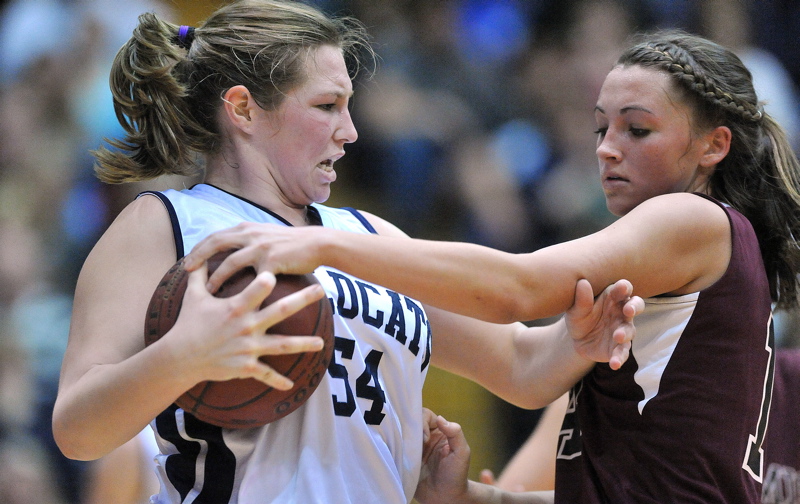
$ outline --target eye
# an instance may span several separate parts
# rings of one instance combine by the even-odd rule
[[[604,137],[608,129],[607,127],[599,127],[598,129],[594,131],[594,134],[601,136],[599,137]]]
[[[650,130],[639,128],[637,128],[631,127],[629,131],[631,132],[632,136],[636,137],[637,138],[642,138],[647,136],[650,134]]]
[[[328,103],[319,105],[318,104],[318,108],[325,111],[332,111],[336,108],[336,104],[334,103]]]

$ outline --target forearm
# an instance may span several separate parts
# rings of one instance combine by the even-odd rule
[[[551,491],[529,492],[520,493],[516,492],[508,492],[497,487],[480,483],[473,481],[468,481],[468,493],[465,500],[460,501],[460,504],[552,504],[554,501],[554,493]]]
[[[582,356],[576,351],[573,340],[567,330],[565,322],[563,318],[547,326],[527,328],[516,337],[515,346],[517,366],[515,370],[514,378],[522,407],[533,409],[543,408],[556,400],[569,390],[595,366],[596,362]]]
[[[59,447],[67,457],[82,460],[92,460],[104,456],[133,437],[179,396],[193,385],[190,379],[176,367],[169,357],[169,352],[162,348],[157,343],[121,362],[95,366],[67,387],[63,384],[53,412],[53,433]]]
[[[578,355],[562,320],[545,327],[528,327],[520,323],[505,325],[491,324],[426,306],[434,337],[433,365],[473,381],[500,397],[521,407],[536,408],[545,406],[563,394],[591,368],[593,362]]]
[[[557,268],[539,268],[521,255],[511,254],[472,244],[443,242],[331,232],[325,236],[318,248],[318,263],[334,267],[446,310],[493,322],[503,323],[544,318],[561,313],[571,305],[573,287],[577,279],[570,271],[559,277]],[[546,276],[543,269],[549,270]]]

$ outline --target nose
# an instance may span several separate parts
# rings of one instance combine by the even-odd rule
[[[597,157],[601,161],[617,161],[621,158],[621,154],[618,148],[615,147],[613,140],[607,133],[606,135],[598,138],[596,152]]]
[[[351,116],[349,109],[345,108],[340,114],[340,118],[339,123],[334,134],[334,139],[346,143],[352,143],[356,141],[358,137],[358,134]]]

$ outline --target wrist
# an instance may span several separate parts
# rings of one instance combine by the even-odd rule
[[[504,492],[495,486],[485,484],[470,480],[468,481],[466,494],[462,500],[457,501],[464,504],[501,504],[503,500],[502,493]]]
[[[319,233],[312,242],[310,252],[312,255],[314,263],[318,265],[325,265],[339,269],[343,269],[339,259],[342,255],[343,244],[340,236],[345,234],[336,230],[325,228]]]
[[[579,368],[585,368],[587,372],[596,362],[584,355],[579,350],[580,340],[575,337],[572,333],[569,325],[567,321],[567,316],[562,316],[556,323],[557,332],[561,340],[559,346],[563,352],[563,357],[567,359],[561,362],[569,362],[573,365]]]

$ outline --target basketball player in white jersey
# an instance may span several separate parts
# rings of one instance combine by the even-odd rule
[[[219,300],[208,292],[204,267],[192,272],[177,324],[157,342],[144,349],[143,326],[147,304],[162,275],[181,257],[212,232],[244,224],[346,231],[348,236],[375,234],[403,236],[397,228],[372,214],[324,206],[336,177],[334,165],[357,135],[348,107],[353,91],[348,61],[358,60],[360,50],[368,48],[362,27],[353,20],[330,18],[305,4],[287,1],[243,0],[222,7],[196,29],[172,24],[149,13],[143,14],[131,40],[120,50],[110,76],[116,107],[129,136],[96,153],[99,177],[106,182],[117,183],[186,172],[198,153],[204,157],[205,181],[187,190],[144,193],[122,211],[87,257],[77,285],[71,329],[53,421],[54,435],[65,456],[93,460],[122,445],[150,424],[156,433],[160,452],[155,461],[161,488],[152,503],[253,504],[259,503],[400,504],[411,501],[419,479],[423,445],[422,386],[431,363],[471,376],[491,389],[516,388],[520,397],[530,397],[531,386],[539,391],[536,401],[543,404],[558,396],[593,366],[592,358],[622,365],[633,333],[632,318],[641,308],[641,299],[630,298],[631,284],[622,281],[603,291],[595,304],[591,284],[572,282],[575,305],[566,320],[546,328],[490,324],[428,307],[401,292],[324,265],[313,271],[324,289],[313,287],[257,310],[276,280],[264,272],[239,295]],[[292,414],[258,429],[225,429],[200,421],[172,402],[199,381],[251,377],[282,390],[293,384],[257,359],[264,354],[319,350],[321,341],[314,337],[280,338],[263,334],[270,325],[324,294],[334,307],[335,351],[326,376],[310,399]]]

